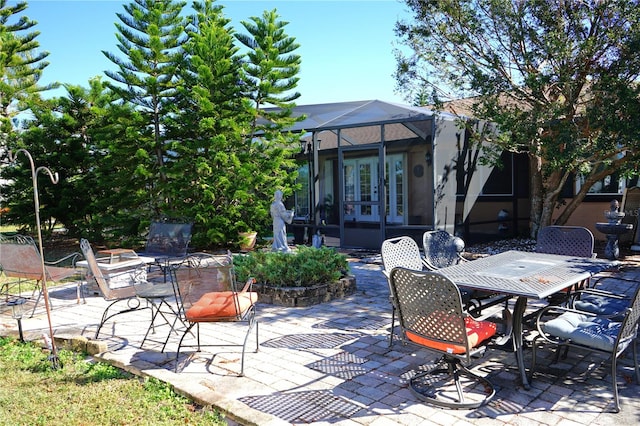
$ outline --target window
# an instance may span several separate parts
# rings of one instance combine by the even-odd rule
[[[587,195],[591,194],[592,195],[599,194],[597,195],[608,194],[617,195],[623,193],[626,186],[625,179],[621,179],[619,173],[614,173],[607,176],[594,184],[588,191]],[[584,184],[585,177],[580,174],[576,180],[576,194]]]
[[[500,167],[484,166],[478,165],[477,170],[472,173],[476,174],[473,178],[474,180],[479,179],[482,184],[481,195],[487,195],[491,196],[495,195],[510,196],[514,194],[514,154],[507,152],[503,152],[500,159],[501,163]],[[457,190],[458,195],[464,194],[465,174],[467,171],[456,168]]]

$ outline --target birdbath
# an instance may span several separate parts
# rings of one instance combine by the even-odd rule
[[[621,223],[622,217],[623,219],[626,213],[618,211],[619,205],[616,199],[611,202],[611,209],[604,212],[605,217],[609,222],[597,222],[595,225],[597,230],[605,234],[607,239],[607,243],[605,249],[605,256],[612,261],[619,257],[619,248],[618,244],[619,236],[629,232],[633,229],[633,224]]]

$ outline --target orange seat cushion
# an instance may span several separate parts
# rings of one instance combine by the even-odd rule
[[[214,292],[206,293],[190,308],[186,312],[186,319],[193,322],[201,322],[211,320],[215,320],[230,319],[242,314],[254,304],[258,299],[258,294],[255,292],[245,292],[235,293],[231,291],[226,291],[222,292]]]
[[[485,340],[495,335],[497,329],[496,324],[489,321],[477,321],[471,317],[465,317],[465,326],[470,349],[471,348],[475,347]],[[407,331],[406,336],[409,340],[415,343],[431,348],[449,353],[458,354],[465,353],[466,349],[464,346],[436,341],[423,337],[409,331]]]

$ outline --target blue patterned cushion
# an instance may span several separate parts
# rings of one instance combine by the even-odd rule
[[[629,306],[629,299],[617,299],[604,296],[600,296],[592,294],[583,294],[579,300],[575,300],[573,304],[574,308],[584,311],[598,314],[611,315],[622,312]]]
[[[620,322],[616,322],[572,312],[566,312],[558,317],[543,324],[542,328],[545,332],[566,340],[570,340],[574,343],[600,349],[604,351],[612,351],[620,328]]]

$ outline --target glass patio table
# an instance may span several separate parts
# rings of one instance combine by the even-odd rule
[[[446,276],[459,286],[517,297],[513,313],[513,329],[512,334],[514,351],[523,386],[528,390],[529,386],[523,354],[523,321],[528,299],[540,300],[591,277],[595,274],[618,265],[621,262],[603,259],[578,257],[519,251],[513,250],[440,269],[438,272]]]

